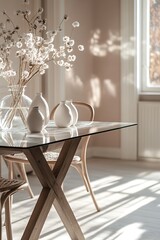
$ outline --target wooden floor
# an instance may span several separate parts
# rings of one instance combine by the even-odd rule
[[[96,212],[94,206],[90,197],[86,191],[80,178],[76,171],[71,168],[65,180],[64,190],[77,219],[85,236],[86,240],[160,240],[160,164],[155,164],[140,162],[102,159],[90,159],[88,162],[89,173],[91,181],[96,197],[98,203],[101,209],[99,213]],[[30,174],[29,179],[35,195],[35,199],[30,199],[26,191],[22,191],[16,194],[14,198],[14,203],[12,213],[13,230],[14,234],[14,240],[20,240],[23,229],[33,208],[39,192],[41,188],[36,176]],[[49,215],[41,234],[40,239],[47,240],[68,240],[70,239],[58,216],[53,208]],[[4,228],[3,230],[3,240],[6,240]]]

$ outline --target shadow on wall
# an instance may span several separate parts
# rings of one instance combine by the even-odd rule
[[[66,73],[66,77],[67,85],[71,88],[75,98],[80,98],[87,96],[86,101],[92,105],[97,108],[101,106],[102,96],[104,95],[110,98],[116,98],[118,93],[119,89],[117,89],[117,82],[109,77],[109,74],[106,67],[106,69],[103,69],[103,73],[106,77],[104,79],[96,74],[90,77],[89,81],[84,81],[79,75],[74,72],[74,69]],[[135,52],[131,50],[134,43],[134,38],[130,38],[130,42],[123,43],[122,38],[117,33],[109,32],[109,37],[105,41],[101,41],[101,29],[96,29],[93,33],[90,40],[89,49],[89,53],[94,57],[96,57],[97,61],[101,60],[102,58],[106,58],[108,54],[112,55],[112,56],[117,54],[118,59],[120,55],[122,59],[127,60],[127,61],[135,55]],[[130,78],[126,77],[126,81],[130,81]],[[106,59],[104,59],[103,63],[107,64]],[[109,68],[115,65],[114,61]],[[101,63],[100,61],[100,65],[102,65]]]

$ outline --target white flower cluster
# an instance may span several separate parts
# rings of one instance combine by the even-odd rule
[[[73,67],[73,63],[76,59],[76,55],[74,54],[75,42],[71,37],[67,36],[63,37],[62,45],[57,48],[55,47],[54,43],[56,35],[62,30],[61,27],[63,21],[67,19],[67,15],[65,15],[61,23],[56,31],[46,31],[46,27],[46,22],[40,17],[44,9],[40,8],[34,18],[32,17],[30,21],[29,18],[32,13],[28,10],[23,11],[19,10],[17,11],[17,15],[23,16],[24,20],[26,20],[29,27],[29,29],[27,33],[20,34],[20,27],[14,26],[13,22],[9,17],[5,11],[3,13],[6,18],[6,25],[2,23],[0,25],[0,76],[6,79],[9,84],[13,84],[13,80],[18,77],[18,84],[25,85],[32,77],[38,73],[43,75],[49,67],[48,63],[52,60],[54,64],[65,67],[67,70]],[[19,59],[19,69],[15,71],[12,67],[11,55],[11,51],[13,48],[15,49],[17,58]],[[80,26],[79,21],[72,22],[72,29]],[[83,51],[84,49],[83,45],[77,46],[79,51]],[[45,31],[46,38],[43,38],[41,32]],[[9,24],[12,26],[12,30],[5,27]]]

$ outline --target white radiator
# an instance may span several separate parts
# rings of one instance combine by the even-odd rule
[[[160,102],[139,102],[138,111],[138,157],[141,158],[152,158],[150,159],[160,158]]]

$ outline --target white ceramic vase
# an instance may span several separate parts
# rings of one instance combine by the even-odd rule
[[[61,127],[69,127],[71,126],[73,122],[73,118],[71,110],[67,104],[66,101],[61,101],[59,105],[55,111],[54,115],[54,119],[56,126]]]
[[[39,107],[35,106],[37,107],[33,107],[30,111],[27,118],[27,123],[28,129],[29,129],[31,133],[37,133],[41,132],[44,126],[44,117],[42,113],[40,112]]]
[[[72,100],[66,100],[67,105],[68,105],[71,110],[73,118],[73,120],[72,125],[75,126],[78,120],[78,113],[77,109],[73,103]]]
[[[38,106],[40,111],[44,117],[44,127],[48,124],[49,120],[49,107],[47,102],[44,97],[43,97],[41,92],[39,93],[37,93],[31,104],[29,111],[30,113],[30,110],[34,107]]]

